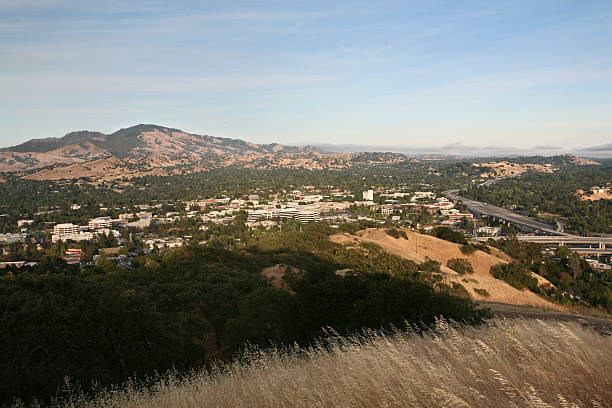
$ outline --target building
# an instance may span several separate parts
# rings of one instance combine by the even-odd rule
[[[35,223],[34,222],[34,221],[30,219],[23,219],[17,221],[17,227],[20,228],[24,226],[30,225]]]
[[[24,243],[27,235],[24,233],[7,233],[5,234],[0,234],[0,243],[9,244],[18,243],[16,242]]]
[[[472,219],[474,218],[473,214],[469,213],[458,213],[454,214],[450,214],[449,216],[449,219],[454,220],[456,220],[464,218],[468,219]]]
[[[143,242],[148,246],[151,251],[156,248],[160,249],[169,248],[175,248],[183,246],[184,242],[182,238],[160,238],[148,239]]]
[[[56,235],[79,234],[79,226],[71,223],[65,223],[63,224],[58,224],[53,227],[53,234]]]
[[[80,205],[76,204],[72,204],[70,208],[72,209],[70,210],[78,210],[82,207]]]
[[[319,217],[319,213],[315,211],[303,210],[298,212],[295,216],[296,221],[303,224],[314,221],[318,221],[320,219]]]
[[[370,190],[364,191],[362,193],[362,199],[365,201],[373,201],[374,196],[374,192],[371,188]]]
[[[589,265],[592,269],[601,271],[608,270],[612,269],[612,266],[602,263],[597,260],[591,259],[585,259],[589,264]]]
[[[499,234],[501,229],[499,228],[501,227],[482,226],[477,229],[477,232],[481,234],[485,234],[491,236],[495,236]]]
[[[108,217],[99,217],[91,219],[88,224],[89,228],[93,230],[105,228],[111,228],[113,225],[113,221],[110,217],[106,216]]]
[[[52,243],[67,241],[73,241],[77,242],[82,241],[88,241],[93,240],[94,234],[90,232],[75,232],[77,233],[54,234],[52,236]]]
[[[151,224],[152,219],[149,217],[141,217],[139,220],[127,223],[127,227],[141,229],[148,228]]]
[[[381,213],[384,215],[388,215],[386,216],[393,214],[393,207],[391,206],[384,206],[382,207],[381,208]]]
[[[453,209],[454,207],[454,203],[450,202],[451,201],[440,200],[437,204],[440,209],[440,210],[444,210]]]
[[[435,197],[435,193],[431,192],[422,192],[416,191],[418,192],[415,192],[410,201],[414,202],[414,201],[422,199],[434,199]]]
[[[272,211],[272,217],[277,218],[275,217],[282,218],[294,218],[297,214],[299,210],[295,207],[286,207],[286,208],[275,210]]]
[[[322,200],[324,196],[320,195],[299,195],[295,198],[303,202],[318,202]]]
[[[252,210],[254,211],[250,211],[248,215],[247,222],[253,223],[262,218],[268,220],[272,218],[272,214],[270,211],[266,210]]]
[[[69,264],[73,264],[80,263],[81,259],[83,255],[83,251],[80,249],[68,249],[65,255],[60,256],[60,258],[64,260],[65,262]]]

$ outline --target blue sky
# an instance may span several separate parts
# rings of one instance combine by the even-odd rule
[[[258,142],[360,144],[415,147],[456,144],[529,148],[538,145],[573,147],[601,145],[612,141],[612,1],[485,1],[481,2],[341,1],[241,1],[221,2],[0,0],[0,144],[5,146],[40,137],[61,136],[69,131],[85,129],[109,132],[138,123],[153,123],[191,131]]]

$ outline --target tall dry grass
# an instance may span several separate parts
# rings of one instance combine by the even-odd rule
[[[127,386],[122,389],[103,393],[90,400],[75,398],[71,401],[63,401],[62,406],[108,407],[455,407],[612,407],[612,338],[595,333],[576,324],[537,320],[514,319],[510,320],[496,320],[482,327],[464,327],[440,321],[436,330],[422,336],[412,333],[400,332],[387,336],[371,332],[355,338],[347,339],[332,336],[328,344],[306,349],[260,351],[252,351],[236,363],[205,373],[197,373],[185,379],[165,378],[148,387]]]

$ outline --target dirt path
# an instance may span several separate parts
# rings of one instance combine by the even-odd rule
[[[547,320],[551,320],[573,322],[577,322],[583,326],[590,328],[604,335],[612,335],[612,317],[598,314],[589,314],[567,311],[560,311],[527,306],[523,306],[482,301],[477,304],[489,308],[496,317],[504,317],[511,318],[520,317]]]

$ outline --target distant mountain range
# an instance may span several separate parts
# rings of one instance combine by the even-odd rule
[[[312,145],[322,150],[330,152],[391,152],[400,153],[416,157],[439,156],[470,157],[494,157],[527,156],[543,155],[547,156],[568,155],[579,155],[596,158],[608,158],[612,157],[612,143],[575,149],[551,145],[539,145],[528,148],[522,148],[495,146],[479,146],[467,145],[460,142],[437,146],[413,147],[405,147],[377,145],[333,144],[303,143],[297,145]]]
[[[21,172],[24,178],[37,179],[53,179],[91,177],[118,177],[150,174],[163,175],[185,173],[235,165],[248,168],[340,168],[362,163],[387,163],[407,160],[406,156],[394,153],[328,153],[312,146],[287,146],[279,144],[257,144],[235,139],[193,134],[177,129],[148,124],[141,124],[109,134],[87,131],[71,132],[60,138],[33,139],[19,145],[0,149],[0,172]]]

